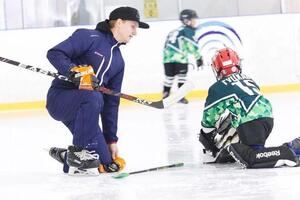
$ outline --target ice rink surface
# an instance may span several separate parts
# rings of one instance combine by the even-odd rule
[[[127,165],[124,171],[128,172],[180,162],[185,162],[185,167],[175,168],[133,175],[123,179],[113,179],[111,174],[105,174],[94,177],[76,177],[63,174],[61,165],[50,157],[44,149],[52,146],[65,147],[71,143],[71,135],[62,124],[50,118],[45,110],[9,112],[0,112],[0,157],[1,161],[0,170],[0,199],[7,200],[94,200],[183,200],[239,200],[243,199],[248,200],[280,200],[285,199],[292,200],[300,199],[300,167],[293,168],[285,167],[273,169],[241,169],[237,164],[213,165],[203,164],[204,157],[202,153],[202,147],[196,138],[199,131],[204,101],[198,100],[186,105],[177,104],[165,110],[158,110],[139,105],[120,108],[119,127],[119,144],[120,156],[126,159]],[[267,142],[267,146],[275,146],[299,136],[300,93],[283,93],[267,95],[273,104],[275,123],[274,129]]]

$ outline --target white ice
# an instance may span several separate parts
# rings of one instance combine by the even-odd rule
[[[165,110],[158,110],[140,105],[120,108],[119,127],[119,142],[120,156],[124,157],[127,163],[126,172],[150,168],[180,162],[186,163],[182,167],[132,175],[123,179],[113,179],[111,174],[105,174],[94,177],[76,177],[63,174],[61,165],[50,157],[44,149],[52,146],[65,147],[71,143],[71,135],[63,125],[49,117],[45,110],[37,111],[1,112],[0,118],[0,199],[7,200],[29,199],[34,200],[151,200],[188,200],[192,199],[211,200],[252,200],[256,199],[279,200],[285,199],[292,200],[300,199],[299,183],[300,179],[300,167],[292,168],[286,167],[271,169],[241,169],[237,164],[215,165],[203,165],[202,147],[196,138],[199,131],[204,101],[196,100],[187,105],[177,104]],[[300,135],[299,127],[300,99],[300,93],[284,93],[267,95],[273,104],[275,119],[274,129],[267,142],[267,146],[279,145]]]

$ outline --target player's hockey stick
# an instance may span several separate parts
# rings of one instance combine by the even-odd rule
[[[192,82],[186,82],[183,86],[178,89],[175,93],[164,99],[159,101],[150,101],[146,100],[133,96],[119,92],[100,86],[97,90],[97,91],[114,96],[115,96],[134,102],[147,106],[153,107],[154,108],[161,109],[166,108],[173,104],[177,102],[193,89],[194,86]],[[34,67],[30,65],[23,64],[19,62],[12,60],[6,58],[0,57],[0,61],[3,62],[30,70],[39,73],[46,75],[62,80],[71,82],[69,78],[67,77],[54,72],[42,69],[43,68]]]
[[[175,164],[174,164],[163,166],[152,168],[147,169],[143,170],[130,172],[126,173],[126,172],[118,174],[114,176],[113,177],[113,178],[118,179],[124,178],[130,175],[141,173],[147,172],[160,170],[163,169],[171,168],[176,167],[180,167],[184,165],[184,163],[177,163]]]

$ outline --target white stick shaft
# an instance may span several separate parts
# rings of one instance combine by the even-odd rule
[[[184,97],[191,91],[192,91],[194,87],[194,83],[192,81],[188,81],[183,85],[178,89],[178,90],[168,97],[164,99],[163,98],[163,102],[164,108],[166,108],[177,102]]]

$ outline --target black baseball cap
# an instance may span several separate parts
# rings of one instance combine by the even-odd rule
[[[139,23],[139,28],[149,29],[149,25],[146,23],[140,21],[140,16],[138,10],[134,8],[130,7],[119,7],[112,11],[109,16],[109,20],[118,20],[116,19],[128,20],[135,21]]]

